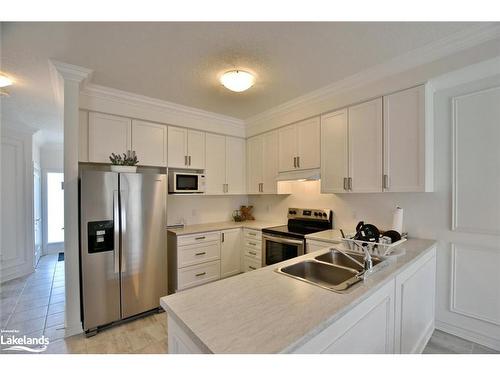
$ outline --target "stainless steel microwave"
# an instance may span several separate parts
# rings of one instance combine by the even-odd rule
[[[194,193],[200,194],[205,192],[205,175],[201,173],[181,172],[177,171],[173,171],[168,173],[168,189],[169,193]]]

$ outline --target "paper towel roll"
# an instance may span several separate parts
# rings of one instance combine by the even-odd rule
[[[392,229],[396,231],[401,234],[403,233],[403,210],[401,207],[397,206],[393,214],[393,222]]]

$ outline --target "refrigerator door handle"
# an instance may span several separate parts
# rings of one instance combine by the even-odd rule
[[[122,238],[125,238],[127,233],[127,223],[126,206],[125,202],[126,202],[125,196],[127,192],[128,191],[120,190],[120,203],[121,215],[120,219],[121,225],[121,232]],[[123,241],[121,245],[121,271],[122,273],[126,271],[126,262],[125,255],[126,251],[125,246],[125,241]]]
[[[119,263],[120,255],[119,253],[120,241],[119,214],[119,195],[118,190],[113,190],[113,216],[114,238],[114,272],[115,274],[119,273]]]

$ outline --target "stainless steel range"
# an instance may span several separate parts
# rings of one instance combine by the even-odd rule
[[[288,225],[266,228],[262,229],[262,265],[265,266],[281,262],[304,254],[305,248],[305,235],[325,230],[332,229],[333,224],[332,215],[332,211],[327,209],[316,209],[288,208]]]

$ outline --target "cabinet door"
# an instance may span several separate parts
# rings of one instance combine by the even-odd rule
[[[246,143],[244,139],[232,137],[226,137],[226,175],[227,193],[234,194],[244,194],[246,191],[245,187],[246,185]]]
[[[207,133],[206,136],[206,147],[205,160],[206,166],[205,170],[206,178],[206,194],[221,194],[225,193],[224,186],[226,182],[226,137],[219,135]]]
[[[172,168],[187,168],[187,129],[168,126],[168,166]]]
[[[295,125],[291,125],[285,127],[278,130],[279,146],[278,144],[279,156],[279,172],[282,172],[294,170],[297,168],[294,159],[297,155],[297,134]]]
[[[188,130],[188,150],[189,164],[189,168],[198,169],[205,169],[205,133],[200,131]]]
[[[91,112],[89,115],[89,137],[88,141],[89,151],[89,161],[99,163],[110,163],[109,157],[112,152],[117,153],[124,153],[131,149],[131,120],[127,118],[104,114]]]
[[[343,109],[335,112],[324,115],[321,119],[321,192],[326,193],[340,193],[347,192],[348,164],[348,122],[347,109]]]
[[[167,126],[143,121],[133,120],[132,123],[132,148],[136,153],[139,161],[138,165],[166,167],[167,165]]]
[[[269,194],[277,192],[277,183],[276,178],[278,174],[278,131],[272,131],[262,135],[262,164],[263,168],[262,172],[263,192]]]
[[[262,136],[258,136],[247,139],[247,167],[248,171],[247,176],[247,192],[250,194],[257,194],[260,192],[259,188],[262,181],[263,160],[262,155],[263,147]]]
[[[241,259],[240,260],[242,243],[241,239],[242,235],[242,231],[239,227],[238,229],[227,230],[221,232],[221,278],[231,276],[240,273],[240,269]]]
[[[351,192],[382,192],[382,98],[377,99],[348,108],[349,136],[349,176],[351,179]]]
[[[298,169],[307,169],[320,168],[320,117],[314,117],[316,118],[309,119],[296,124],[297,148],[297,157],[298,155],[297,166]]]
[[[424,86],[419,86],[383,97],[384,106],[384,191],[401,192],[414,192],[425,191],[425,93]]]

